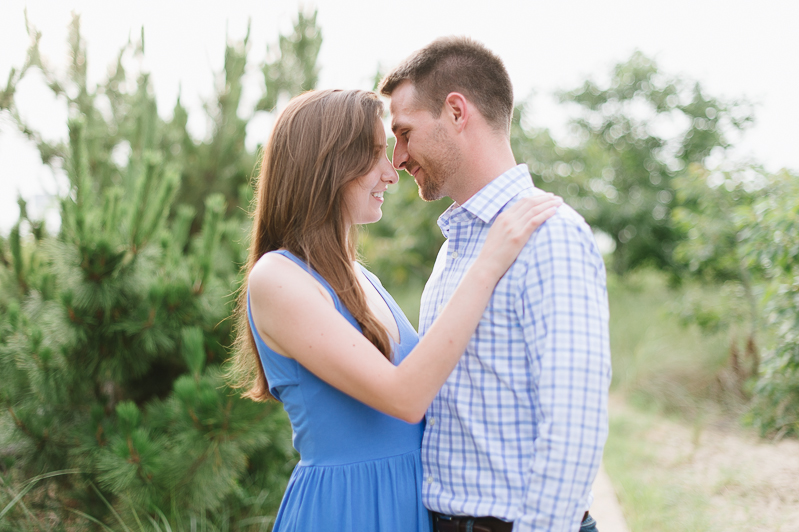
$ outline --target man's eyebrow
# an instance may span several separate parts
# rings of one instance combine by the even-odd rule
[[[391,127],[391,131],[397,136],[397,131],[403,128],[407,128],[409,126],[404,121],[402,117],[392,117]]]

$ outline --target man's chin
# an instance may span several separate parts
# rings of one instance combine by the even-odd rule
[[[433,191],[423,188],[419,185],[418,191],[420,198],[427,202],[431,202],[436,201],[444,197],[438,190]]]
[[[421,199],[430,202],[438,200],[445,196],[441,193],[441,184],[434,180],[432,182],[428,179],[421,181],[418,178],[421,170],[414,176],[414,180],[418,188],[418,192]]]

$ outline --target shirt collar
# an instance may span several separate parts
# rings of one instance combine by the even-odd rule
[[[439,217],[438,224],[447,239],[451,223],[462,221],[471,215],[481,220],[485,223],[489,223],[510,200],[516,196],[523,190],[533,188],[532,179],[526,164],[519,164],[497,177],[470,198],[462,205],[454,203]]]

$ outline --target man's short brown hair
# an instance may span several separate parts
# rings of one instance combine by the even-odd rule
[[[415,88],[418,104],[432,113],[434,117],[439,117],[446,97],[452,92],[459,92],[474,104],[491,126],[508,133],[513,110],[513,90],[509,76],[501,59],[479,42],[467,37],[442,37],[414,53],[383,78],[378,87],[379,93],[388,97],[406,80],[411,82]]]

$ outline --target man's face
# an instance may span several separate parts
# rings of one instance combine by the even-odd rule
[[[433,201],[449,195],[461,159],[458,146],[451,137],[446,122],[444,112],[438,119],[417,103],[415,87],[408,81],[404,81],[391,95],[390,109],[392,120],[392,129],[396,138],[393,154],[393,164],[395,168],[405,170],[412,175],[419,188],[419,194],[425,201]]]

